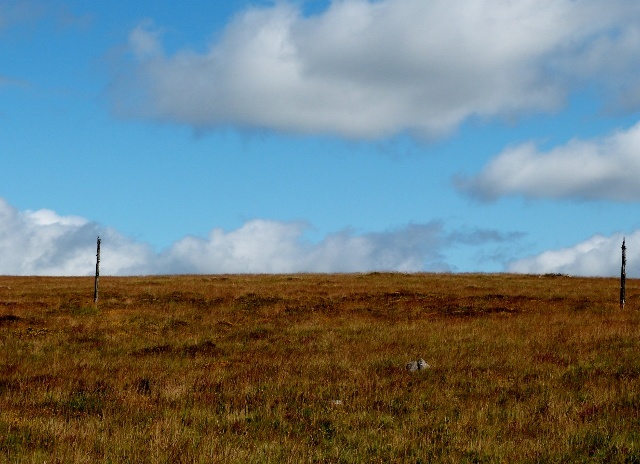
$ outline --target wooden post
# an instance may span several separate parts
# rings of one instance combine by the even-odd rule
[[[622,257],[621,272],[620,295],[620,309],[624,309],[626,296],[626,253],[625,238],[623,238],[622,249]]]
[[[98,301],[99,283],[99,275],[100,253],[100,248],[101,240],[99,236],[98,236],[97,240],[96,269],[95,273],[94,292],[94,303],[96,306]]]

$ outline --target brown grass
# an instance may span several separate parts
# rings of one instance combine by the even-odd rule
[[[257,462],[640,462],[640,314],[636,309],[637,281],[627,280],[627,310],[618,310],[618,282],[614,279],[586,279],[555,276],[388,274],[361,275],[189,276],[102,278],[99,309],[92,305],[93,278],[0,277],[0,456],[7,462]],[[424,372],[407,373],[405,363],[422,357],[432,366]]]

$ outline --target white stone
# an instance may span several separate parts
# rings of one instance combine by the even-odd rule
[[[418,370],[418,363],[415,361],[409,361],[411,362],[407,363],[406,368],[409,372],[413,372]]]
[[[423,359],[419,359],[417,362],[417,368],[418,370],[422,370],[430,368],[430,365]]]

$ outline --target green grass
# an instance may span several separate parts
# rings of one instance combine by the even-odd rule
[[[0,278],[0,457],[7,462],[345,462],[640,462],[640,315],[635,308],[636,281],[627,281],[627,310],[619,311],[615,279],[583,279],[552,276],[389,274],[362,275],[209,276],[102,278],[98,309],[92,305],[93,281],[87,278]],[[406,372],[405,363],[423,357],[432,367],[416,373]]]

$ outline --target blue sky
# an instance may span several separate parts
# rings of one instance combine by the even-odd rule
[[[89,275],[94,271],[96,235],[102,236],[102,272],[106,275],[256,272],[339,272],[396,271],[566,273],[574,275],[617,275],[622,237],[627,237],[628,275],[640,276],[640,19],[640,3],[629,0],[459,0],[410,0],[114,2],[59,0],[0,0],[0,274]]]

